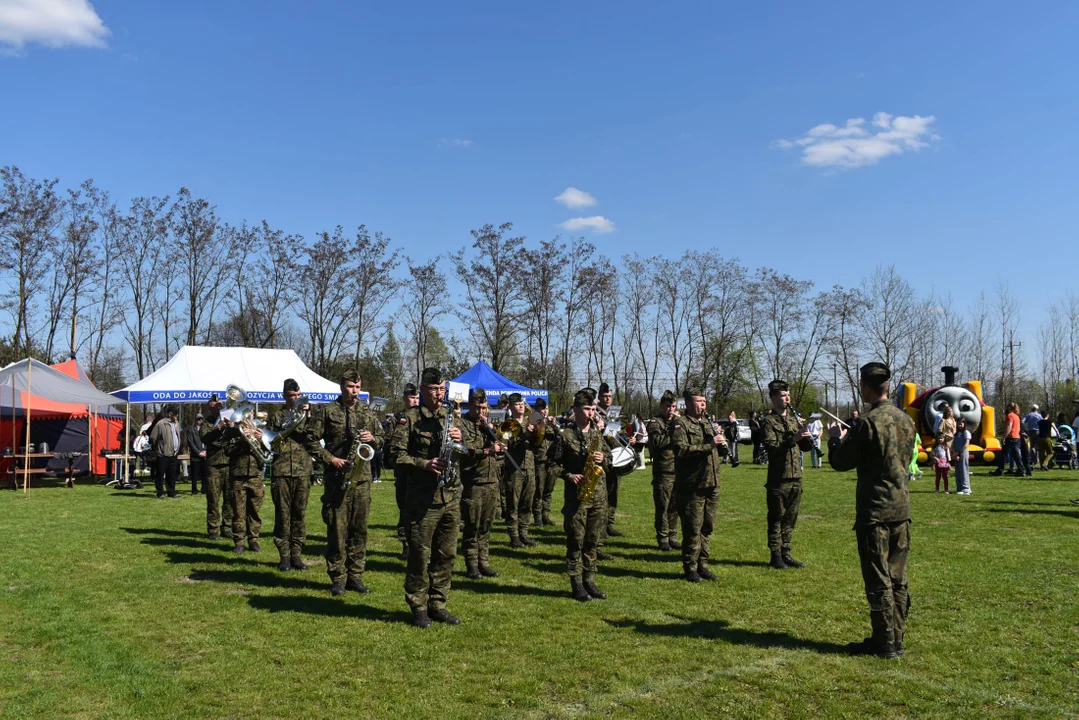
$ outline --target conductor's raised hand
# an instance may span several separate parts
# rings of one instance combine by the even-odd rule
[[[842,440],[846,435],[846,430],[837,422],[833,422],[828,425],[829,435],[830,439],[837,439]]]

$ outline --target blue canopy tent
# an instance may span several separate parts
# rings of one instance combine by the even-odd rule
[[[534,404],[536,399],[541,398],[548,402],[548,391],[544,389],[535,389],[526,387],[510,380],[495,371],[482,360],[457,377],[452,381],[468,384],[470,388],[481,388],[487,393],[489,402],[493,407],[501,395],[517,392],[521,394],[529,404]]]

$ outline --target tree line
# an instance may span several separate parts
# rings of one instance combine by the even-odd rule
[[[0,167],[0,237],[4,244],[0,305],[7,326],[0,343],[0,360],[7,362],[29,356],[53,362],[77,355],[95,384],[112,391],[154,371],[184,344],[294,348],[315,371],[332,378],[344,367],[358,367],[368,391],[393,398],[429,364],[453,375],[481,359],[518,383],[547,389],[560,407],[579,386],[608,382],[627,410],[647,413],[664,390],[700,385],[720,406],[743,412],[765,405],[768,380],[788,378],[795,402],[809,410],[826,401],[831,407],[859,407],[857,367],[874,358],[889,364],[896,380],[936,386],[942,365],[959,365],[962,377],[984,380],[989,402],[1038,402],[1069,412],[1076,397],[1074,376],[1079,339],[1079,295],[1062,298],[1039,319],[1035,348],[1023,347],[1018,301],[1002,281],[967,307],[957,307],[948,293],[921,294],[892,266],[882,266],[853,285],[828,287],[769,268],[750,268],[714,249],[685,251],[680,257],[628,255],[612,259],[583,237],[530,240],[514,233],[512,223],[477,227],[459,250],[430,258],[410,258],[390,237],[361,225],[350,231],[339,225],[308,238],[276,228],[269,222],[232,224],[221,219],[214,204],[182,187],[172,196],[135,197],[123,207],[91,180],[63,189],[57,179],[29,179],[15,166]]]

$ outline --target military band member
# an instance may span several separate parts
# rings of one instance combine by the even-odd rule
[[[655,514],[654,524],[659,549],[666,551],[682,548],[677,538],[678,526],[678,515],[677,506],[673,499],[673,493],[676,477],[674,452],[671,429],[674,416],[675,398],[674,393],[668,390],[661,395],[659,413],[647,422],[649,449],[652,461],[652,479]]]
[[[366,444],[376,451],[382,446],[384,435],[378,416],[359,400],[361,384],[358,372],[352,368],[339,377],[341,394],[335,401],[325,406],[309,426],[311,441],[316,444],[321,439],[326,445],[318,453],[325,467],[322,517],[327,526],[326,567],[332,583],[331,594],[337,596],[349,590],[361,593],[371,592],[362,579],[365,568],[372,479],[370,462],[355,456],[358,444]]]
[[[607,509],[608,515],[604,531],[604,539],[609,536],[614,537],[625,536],[623,532],[615,528],[615,518],[618,501],[621,475],[625,474],[612,469],[605,478],[607,489]],[[608,412],[613,402],[613,394],[608,383],[604,382],[599,385],[597,400],[597,414],[602,420],[601,425],[605,426],[606,422],[613,421],[608,418]],[[604,440],[611,450],[622,447],[615,436],[607,435]],[[601,547],[605,544],[601,542]]]
[[[397,536],[403,546],[398,559],[407,560],[408,552],[406,501],[408,475],[411,468],[407,465],[398,466],[393,455],[393,436],[397,429],[405,424],[404,416],[407,410],[419,406],[419,393],[414,383],[407,383],[404,387],[402,396],[403,404],[403,409],[394,415],[391,426],[387,431],[385,450],[383,454],[386,467],[392,468],[394,473],[395,497],[398,509]]]
[[[848,647],[853,654],[871,654],[890,659],[903,655],[905,623],[910,605],[907,575],[907,563],[910,544],[910,514],[908,484],[908,469],[915,445],[916,428],[911,418],[888,401],[890,370],[883,363],[871,362],[860,368],[860,390],[862,401],[872,407],[854,428],[847,433],[837,424],[830,425],[829,460],[831,467],[838,471],[857,470],[856,508],[855,530],[865,590],[870,610],[872,636]]]
[[[559,441],[553,446],[550,458],[551,470],[564,480],[564,504],[562,509],[567,546],[566,559],[567,573],[570,579],[572,597],[581,602],[607,598],[595,583],[599,545],[607,519],[606,502],[606,485],[602,477],[596,481],[592,498],[583,500],[578,497],[579,487],[590,480],[584,474],[590,456],[598,472],[607,473],[610,468],[610,450],[604,442],[598,442],[598,451],[592,452],[594,436],[601,431],[595,422],[596,412],[593,395],[583,390],[575,394],[573,404],[573,424],[561,431]]]
[[[216,541],[221,536],[232,539],[233,508],[230,489],[228,445],[224,437],[226,426],[232,424],[227,420],[218,423],[222,412],[222,404],[217,393],[212,393],[209,399],[200,431],[206,452],[206,476],[204,487],[206,493],[207,511],[206,517],[208,538]]]
[[[461,461],[463,531],[461,544],[466,566],[466,576],[472,579],[487,577],[498,577],[499,573],[490,566],[489,547],[491,528],[498,503],[498,486],[501,476],[503,445],[498,441],[495,432],[488,424],[488,400],[484,389],[473,389],[470,393],[467,413],[460,424],[464,444],[470,447],[480,447],[479,451],[469,455]]]
[[[812,449],[812,440],[806,425],[799,421],[792,410],[788,382],[774,379],[768,386],[771,408],[761,420],[762,443],[768,458],[766,489],[767,513],[767,536],[771,568],[804,567],[804,563],[791,557],[791,542],[798,515],[802,493],[802,452]]]
[[[526,403],[521,394],[514,392],[509,397],[509,416],[520,424],[521,431],[517,436],[505,440],[507,459],[503,466],[506,502],[505,520],[512,548],[532,547],[537,544],[529,535],[532,502],[535,489],[534,451],[536,447],[535,427],[529,422]]]
[[[395,463],[410,465],[406,502],[407,508],[409,548],[404,588],[406,601],[413,613],[412,625],[422,628],[430,627],[433,621],[456,625],[461,621],[446,610],[455,558],[460,514],[460,481],[439,483],[439,479],[447,469],[440,458],[444,421],[449,410],[442,405],[445,392],[441,372],[436,368],[426,368],[421,375],[421,404],[405,412],[405,423],[393,436]],[[463,435],[459,426],[449,431],[451,441],[461,444]]]
[[[542,442],[538,443],[534,450],[535,480],[535,489],[532,506],[532,516],[533,524],[537,526],[547,526],[555,524],[550,515],[553,492],[558,478],[549,472],[548,455],[551,445],[556,441],[558,433],[549,424],[544,430]],[[543,422],[548,423],[549,411],[547,402],[542,398],[538,398],[535,402],[533,408],[543,416]]]
[[[674,494],[682,526],[682,560],[685,579],[690,582],[718,579],[708,566],[710,538],[714,529],[718,501],[721,458],[728,454],[728,447],[721,431],[716,429],[706,415],[707,402],[701,389],[689,388],[682,393],[686,404],[684,415],[674,420],[671,429],[676,471]]]
[[[279,571],[306,570],[307,565],[302,558],[302,551],[306,538],[306,512],[310,490],[310,481],[313,469],[312,451],[319,443],[308,435],[309,415],[287,435],[277,441],[272,467],[271,492],[275,507],[274,524],[274,542],[280,554]],[[300,389],[296,380],[290,378],[285,380],[283,387],[284,408],[273,413],[268,420],[268,429],[279,432],[284,428],[286,420],[295,412],[310,412],[310,406],[296,407],[301,397]]]
[[[261,552],[259,540],[262,521],[260,513],[264,498],[264,459],[255,446],[257,442],[261,448],[261,431],[256,428],[248,430],[249,434],[245,436],[237,422],[225,429],[224,436],[228,444],[231,497],[233,516],[232,533],[235,553],[240,554],[244,552],[246,539],[247,549],[253,552]]]

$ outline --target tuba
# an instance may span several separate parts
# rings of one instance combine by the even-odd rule
[[[288,409],[281,424],[281,429],[276,431],[265,427],[262,430],[262,442],[268,452],[276,456],[281,450],[281,446],[284,440],[301,426],[308,416],[310,412],[304,408],[310,404],[310,400],[305,395],[297,398],[292,408]]]
[[[221,416],[215,426],[220,423],[223,419],[227,419],[235,425],[255,456],[264,464],[271,456],[261,440],[255,437],[256,431],[261,431],[265,423],[258,417],[254,405],[246,401],[246,392],[237,385],[231,384],[226,389],[227,408],[231,408],[231,412],[222,411]]]

